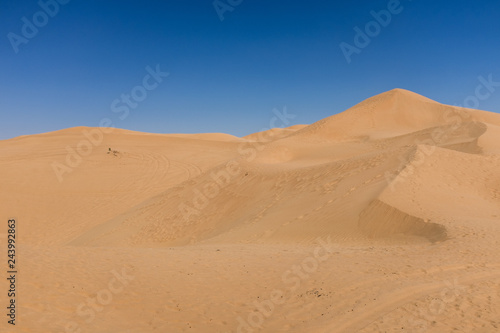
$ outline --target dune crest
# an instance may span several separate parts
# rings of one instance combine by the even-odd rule
[[[471,110],[441,104],[422,96],[403,89],[395,89],[388,92],[377,95],[366,100],[341,113],[326,118],[296,132],[293,136],[300,140],[307,140],[313,142],[324,140],[341,142],[346,141],[359,141],[396,136],[450,123],[469,121],[476,114]]]

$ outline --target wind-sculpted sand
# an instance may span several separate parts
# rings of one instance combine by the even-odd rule
[[[312,124],[266,130],[240,138],[225,134],[149,134],[123,130],[80,127],[0,141],[1,217],[6,226],[1,232],[1,251],[7,259],[7,219],[17,219],[18,293],[16,327],[7,324],[6,315],[0,324],[0,332],[338,332],[500,332],[500,114],[443,105],[406,90],[396,89],[368,99],[350,109]],[[79,143],[89,140],[87,150]],[[2,309],[8,306],[2,295]],[[7,280],[1,289],[8,290]]]

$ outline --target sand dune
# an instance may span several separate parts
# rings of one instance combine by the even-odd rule
[[[268,142],[283,138],[295,132],[300,129],[307,127],[309,125],[295,125],[285,128],[274,128],[267,130],[251,134],[244,137],[244,139],[251,141]]]
[[[1,200],[3,221],[14,216],[19,222],[18,239],[19,277],[18,325],[13,329],[3,321],[0,325],[1,332],[473,332],[494,332],[500,330],[500,259],[498,254],[500,223],[500,114],[445,105],[400,88],[368,99],[343,112],[311,124],[272,129],[240,138],[220,133],[198,134],[153,134],[114,129],[80,127],[0,141]],[[1,236],[3,252],[7,247],[6,232]]]

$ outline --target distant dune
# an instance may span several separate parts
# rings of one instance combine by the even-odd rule
[[[12,332],[125,332],[494,332],[500,329],[500,114],[445,105],[406,90],[396,89],[368,99],[343,112],[311,124],[265,130],[242,138],[222,133],[200,134],[150,134],[118,129],[80,127],[0,141],[0,159],[2,220],[14,217],[19,221],[18,237],[20,277],[19,325]],[[124,269],[132,278],[116,293],[109,283]],[[2,235],[2,249],[6,249],[6,234]],[[84,304],[96,298],[96,307]]]
[[[273,141],[278,139],[283,138],[291,134],[300,129],[307,127],[309,125],[295,125],[285,128],[274,128],[267,130],[251,134],[244,137],[246,139],[250,141],[267,142]]]

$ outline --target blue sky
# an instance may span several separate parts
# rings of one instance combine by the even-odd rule
[[[161,0],[130,1],[62,0],[56,13],[53,0],[44,0],[54,17],[39,12],[43,9],[37,1],[18,0],[0,2],[0,91],[1,139],[77,126],[98,126],[102,118],[110,118],[115,127],[158,133],[224,132],[240,136],[255,132],[267,127],[275,109],[284,109],[297,116],[292,123],[310,123],[340,112],[373,95],[395,88],[406,88],[446,104],[462,104],[467,97],[474,95],[480,76],[500,82],[500,3],[496,1],[456,1],[452,2],[419,0],[362,1],[325,1],[220,0],[217,5],[230,10],[218,13],[212,0]],[[363,31],[374,18],[370,11],[378,12],[396,7],[389,23],[371,32],[370,43],[353,54],[349,64],[339,45],[343,42],[355,46],[355,26]],[[134,91],[141,98],[125,117],[111,108],[112,102]],[[147,67],[154,68],[170,73],[152,90],[143,89],[143,79],[148,74]],[[480,101],[479,108],[500,113],[500,87],[496,87],[488,98]],[[29,24],[39,23],[36,34],[26,28],[29,38],[22,35],[26,19]]]

